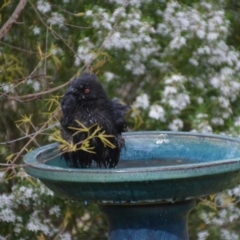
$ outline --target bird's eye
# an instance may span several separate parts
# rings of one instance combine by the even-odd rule
[[[91,91],[89,90],[91,89],[87,88],[85,90],[84,88],[84,93],[87,94]]]

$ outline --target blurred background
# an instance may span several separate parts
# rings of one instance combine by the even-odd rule
[[[3,0],[0,4],[0,30],[7,30],[0,40],[0,204],[0,240],[9,239],[62,239],[66,240],[75,239],[107,239],[107,226],[105,218],[94,204],[86,205],[81,202],[72,201],[56,196],[38,181],[27,176],[21,168],[22,156],[32,149],[52,142],[51,136],[58,127],[61,116],[59,101],[70,83],[72,78],[87,70],[96,74],[110,98],[118,98],[124,103],[132,106],[133,111],[127,118],[129,131],[150,130],[191,131],[203,133],[213,133],[239,137],[240,111],[240,2],[236,0],[127,0],[90,1],[72,0],[29,0],[25,6],[23,1]],[[189,231],[191,240],[219,239],[224,240],[240,240],[239,222],[240,218],[240,186],[235,188],[207,198],[198,200],[199,204],[191,213],[189,219]],[[17,17],[14,25],[8,24],[12,17]],[[19,16],[13,14],[16,9]],[[21,1],[23,8],[19,9]]]

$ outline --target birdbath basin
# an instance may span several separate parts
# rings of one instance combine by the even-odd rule
[[[26,172],[32,176],[41,180],[51,190],[64,197],[98,204],[100,209],[107,216],[109,232],[109,240],[183,240],[188,239],[187,224],[188,214],[194,206],[196,198],[213,194],[234,186],[240,179],[240,139],[216,135],[209,135],[190,133],[153,131],[155,132],[129,132],[124,134],[125,142],[125,147],[122,151],[120,161],[116,168],[108,169],[95,167],[80,169],[69,168],[61,157],[56,143],[41,147],[28,153],[24,158]]]

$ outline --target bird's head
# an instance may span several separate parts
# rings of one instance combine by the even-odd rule
[[[97,80],[96,76],[94,74],[90,74],[84,73],[80,78],[74,79],[68,92],[68,94],[70,94],[74,95],[77,99],[79,101],[99,99],[99,98],[104,97],[105,99],[106,95],[105,92],[102,86]]]

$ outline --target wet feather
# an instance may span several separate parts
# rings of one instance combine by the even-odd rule
[[[118,100],[110,100],[107,95],[102,86],[94,74],[90,74],[84,73],[81,77],[74,80],[69,88],[66,92],[61,101],[61,105],[63,116],[60,122],[61,124],[61,134],[64,139],[77,145],[78,150],[66,152],[62,153],[63,158],[67,161],[68,165],[76,168],[81,167],[83,168],[90,167],[93,162],[96,162],[97,166],[102,167],[102,166],[111,168],[117,166],[120,156],[120,152],[124,145],[124,139],[121,133],[126,131],[127,126],[124,117],[125,114],[131,107],[121,104]],[[100,128],[99,134],[104,134],[109,142],[108,147],[98,136],[91,138],[87,143],[86,140],[95,131]],[[79,122],[87,128],[91,128],[89,132],[76,132],[79,127]],[[84,145],[86,143],[91,151],[88,151],[81,149]]]

